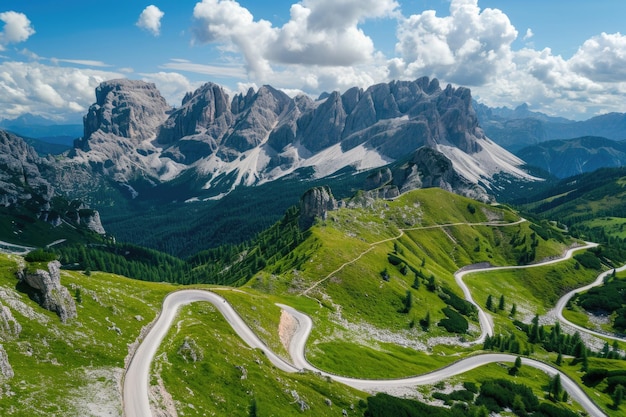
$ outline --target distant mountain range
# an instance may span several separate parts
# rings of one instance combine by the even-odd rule
[[[592,172],[602,168],[620,167],[626,165],[626,141],[616,141],[601,137],[591,136],[586,136],[567,140],[554,140],[544,142],[521,149],[516,154],[530,165],[540,168],[558,178],[565,178],[584,173]]]
[[[528,146],[551,140],[576,138],[586,136],[598,136],[618,141],[626,139],[626,113],[611,113],[594,117],[584,121],[575,121],[557,117],[552,117],[539,112],[530,111],[527,105],[521,105],[514,109],[504,108],[490,108],[474,101],[474,107],[481,126],[489,138],[511,152],[515,152]]]

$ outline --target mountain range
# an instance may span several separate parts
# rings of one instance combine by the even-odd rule
[[[323,178],[345,169],[360,171],[380,167],[410,156],[420,147],[427,147],[451,161],[456,173],[472,183],[490,188],[493,174],[504,172],[519,178],[532,179],[519,167],[523,162],[488,139],[480,128],[471,104],[471,92],[464,88],[440,87],[438,81],[423,78],[415,81],[378,84],[365,90],[354,87],[343,94],[334,91],[324,99],[315,101],[305,95],[292,98],[268,85],[230,98],[222,87],[209,83],[186,95],[178,109],[170,108],[154,85],[139,81],[115,80],[103,83],[96,89],[96,101],[84,118],[85,132],[72,151],[67,162],[92,167],[93,171],[130,186],[139,179],[161,183],[192,176],[198,190],[216,198],[241,185],[258,185],[288,176],[307,178]]]
[[[590,136],[602,137],[618,141],[626,139],[626,113],[609,113],[593,117],[587,120],[575,121],[560,117],[552,117],[540,112],[531,111],[527,105],[523,104],[513,109],[504,107],[498,108],[491,108],[480,103],[474,102],[474,106],[481,126],[489,138],[511,152],[515,152],[525,147],[551,140],[560,140]]]

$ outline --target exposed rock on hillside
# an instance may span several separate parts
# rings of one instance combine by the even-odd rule
[[[413,189],[420,188],[431,188],[436,187],[482,201],[489,201],[490,197],[480,185],[471,182],[460,175],[454,170],[453,163],[443,154],[434,149],[427,147],[422,147],[415,152],[410,160],[394,171],[393,176],[393,183],[403,192]]]
[[[0,343],[0,375],[5,379],[14,377],[14,372],[9,362],[8,356],[2,345]]]
[[[17,321],[12,314],[11,310],[7,307],[0,303],[0,338],[3,340],[13,339],[18,337],[22,329],[21,325]]]
[[[336,210],[338,207],[338,203],[333,196],[329,187],[314,187],[306,192],[302,197],[300,201],[300,226],[305,229],[311,226],[316,218],[319,218],[325,221],[328,211]]]
[[[33,271],[25,270],[21,272],[20,280],[33,289],[40,305],[47,310],[57,313],[63,323],[77,316],[75,301],[67,289],[60,284],[60,264],[57,260],[47,264],[47,270],[37,268]]]

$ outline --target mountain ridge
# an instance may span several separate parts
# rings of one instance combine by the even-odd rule
[[[365,90],[354,87],[343,94],[332,92],[323,100],[314,101],[305,95],[292,98],[268,85],[236,95],[231,100],[222,87],[210,82],[186,95],[180,108],[170,109],[154,85],[138,81],[114,80],[101,84],[96,91],[97,100],[85,117],[85,135],[76,143],[67,163],[83,163],[123,184],[140,178],[159,183],[173,180],[192,170],[203,188],[216,197],[241,185],[250,186],[301,173],[304,168],[312,178],[323,178],[349,166],[357,171],[380,167],[407,156],[424,145],[448,157],[458,174],[489,190],[492,176],[501,171],[529,180],[534,179],[519,168],[523,162],[488,139],[480,127],[471,103],[471,91],[465,88],[440,87],[437,80],[424,77],[415,81],[399,81],[375,85]]]

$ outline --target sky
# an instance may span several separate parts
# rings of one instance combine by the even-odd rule
[[[531,110],[578,120],[609,112],[626,112],[626,2],[622,0],[371,0],[106,0],[1,0],[0,5],[0,121],[29,113],[62,122],[79,122],[95,99],[94,91],[100,82],[120,77],[154,82],[170,105],[179,106],[184,94],[210,81],[222,85],[231,95],[267,83],[292,95],[304,93],[316,97],[319,93],[398,80],[412,80],[425,76],[438,78],[443,85],[471,87],[473,98],[492,107],[528,104]]]

